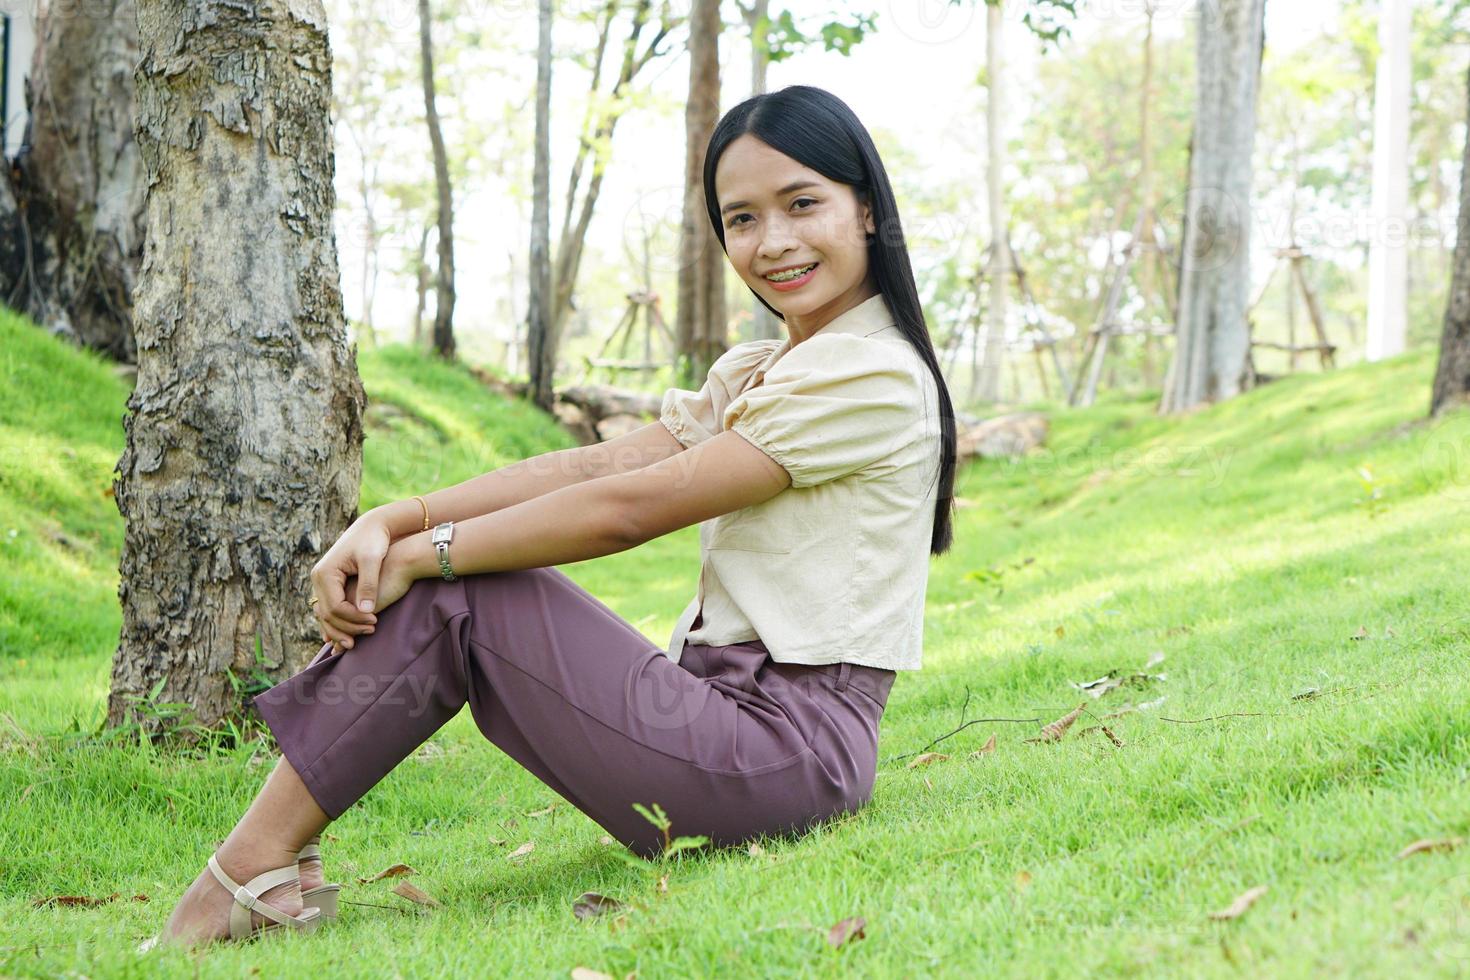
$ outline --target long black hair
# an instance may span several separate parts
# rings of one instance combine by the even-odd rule
[[[847,105],[834,94],[814,86],[794,85],[748,98],[725,113],[711,135],[703,166],[703,189],[709,218],[723,249],[726,242],[715,189],[715,171],[721,155],[734,139],[747,133],[830,180],[852,186],[860,202],[870,207],[876,231],[868,240],[869,271],[902,332],[928,366],[935,380],[941,411],[940,480],[930,555],[942,555],[951,547],[956,459],[956,433],[953,405],[924,318],[892,188],[870,134]],[[785,318],[752,288],[752,293],[779,319]]]

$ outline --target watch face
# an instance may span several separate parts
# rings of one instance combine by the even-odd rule
[[[435,527],[431,537],[431,543],[437,544],[442,542],[447,543],[451,541],[452,526],[448,524],[442,524]]]

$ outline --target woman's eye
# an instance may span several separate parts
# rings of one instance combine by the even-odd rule
[[[818,203],[814,199],[803,197],[797,199],[793,203],[793,205],[798,204],[804,201],[809,202],[812,204]]]
[[[736,214],[731,220],[729,224],[732,228],[740,223],[739,219],[743,217],[749,217],[749,215],[743,214]]]

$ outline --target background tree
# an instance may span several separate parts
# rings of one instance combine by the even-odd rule
[[[1241,392],[1248,384],[1249,329],[1246,317],[1250,285],[1250,226],[1257,97],[1264,40],[1264,0],[1201,0],[1196,27],[1196,108],[1182,250],[1175,352],[1164,385],[1161,411],[1174,413],[1205,402],[1227,399]]]
[[[1449,301],[1445,315],[1438,363],[1431,394],[1430,415],[1438,415],[1450,409],[1470,403],[1470,129],[1467,129],[1466,143],[1462,158],[1458,231]],[[1470,91],[1470,76],[1467,76],[1467,91]]]
[[[453,202],[448,160],[436,105],[431,12],[428,0],[418,0],[421,68],[426,123],[432,148],[437,196],[437,232],[436,307],[433,343],[435,350],[444,358],[453,359],[456,353],[453,327],[454,291]]]
[[[140,369],[124,421],[127,434],[114,494],[125,523],[119,591],[124,621],[113,665],[108,720],[115,725],[134,715],[147,728],[160,720],[137,705],[153,697],[190,706],[199,722],[210,726],[240,707],[236,685],[258,668],[279,679],[302,667],[318,635],[307,605],[310,566],[355,516],[361,482],[364,394],[343,320],[332,221],[331,65],[325,11],[313,0],[284,9],[270,0],[211,8],[211,16],[161,0],[142,0],[137,13],[142,52],[136,73],[137,137],[146,172],[147,247],[134,310]]]
[[[696,388],[725,348],[726,310],[724,290],[725,257],[706,215],[702,177],[706,148],[720,114],[719,36],[721,28],[719,0],[692,0],[688,46],[690,64],[689,89],[685,112],[686,132],[685,181],[675,332],[680,348],[691,355],[680,383]]]
[[[533,400],[550,412],[557,356],[564,327],[569,315],[588,232],[611,153],[612,140],[618,122],[634,102],[633,80],[654,59],[668,53],[670,47],[659,47],[687,18],[674,14],[669,0],[663,1],[652,39],[640,51],[639,42],[653,15],[652,0],[632,0],[631,23],[616,76],[608,93],[599,91],[603,62],[614,23],[624,4],[618,0],[608,0],[592,15],[598,27],[598,39],[590,64],[592,77],[579,146],[571,168],[562,227],[556,246],[544,336],[528,335],[528,349],[538,352],[529,358],[528,371]],[[590,164],[586,191],[581,191],[582,179]]]
[[[1408,244],[1403,240],[1408,215],[1409,181],[1408,173],[1411,69],[1409,0],[1383,0],[1380,13],[1379,52],[1375,90],[1372,214],[1375,230],[1370,241],[1369,306],[1366,356],[1372,361],[1404,351],[1407,333]]]
[[[1004,176],[1005,150],[1005,75],[1003,49],[1004,0],[987,0],[986,77],[987,184],[990,222],[990,240],[986,273],[988,295],[986,340],[983,357],[977,375],[972,364],[972,391],[975,398],[986,403],[999,400],[1001,368],[1006,348],[1006,322],[1009,282],[1013,261],[1010,250]]]
[[[139,55],[134,0],[103,0],[80,9],[71,4],[53,3],[40,6],[28,102],[28,151],[20,152],[14,169],[0,178],[0,301],[75,342],[129,363],[137,357],[131,320],[132,298],[142,257],[144,234],[142,168],[133,134],[133,69]]]
[[[532,364],[544,364],[546,353],[543,348],[551,334],[551,312],[549,308],[553,293],[549,238],[550,104],[552,67],[552,33],[553,11],[552,0],[539,0],[538,59],[537,63],[531,247],[528,268],[530,284],[528,307],[528,356]],[[553,398],[550,372],[533,373],[533,400],[544,408],[549,408]]]

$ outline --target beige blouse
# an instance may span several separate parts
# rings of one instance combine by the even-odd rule
[[[701,571],[697,593],[678,620],[666,654],[677,662],[685,641],[718,646],[762,639],[774,661],[804,664],[852,663],[896,670],[917,670],[921,665],[925,594],[938,488],[940,429],[937,393],[929,368],[898,329],[881,293],[842,314],[793,349],[787,337],[737,344],[715,362],[699,392],[673,388],[664,394],[659,421],[687,448],[728,429],[737,432],[789,471],[792,486],[765,502],[700,523]]]

